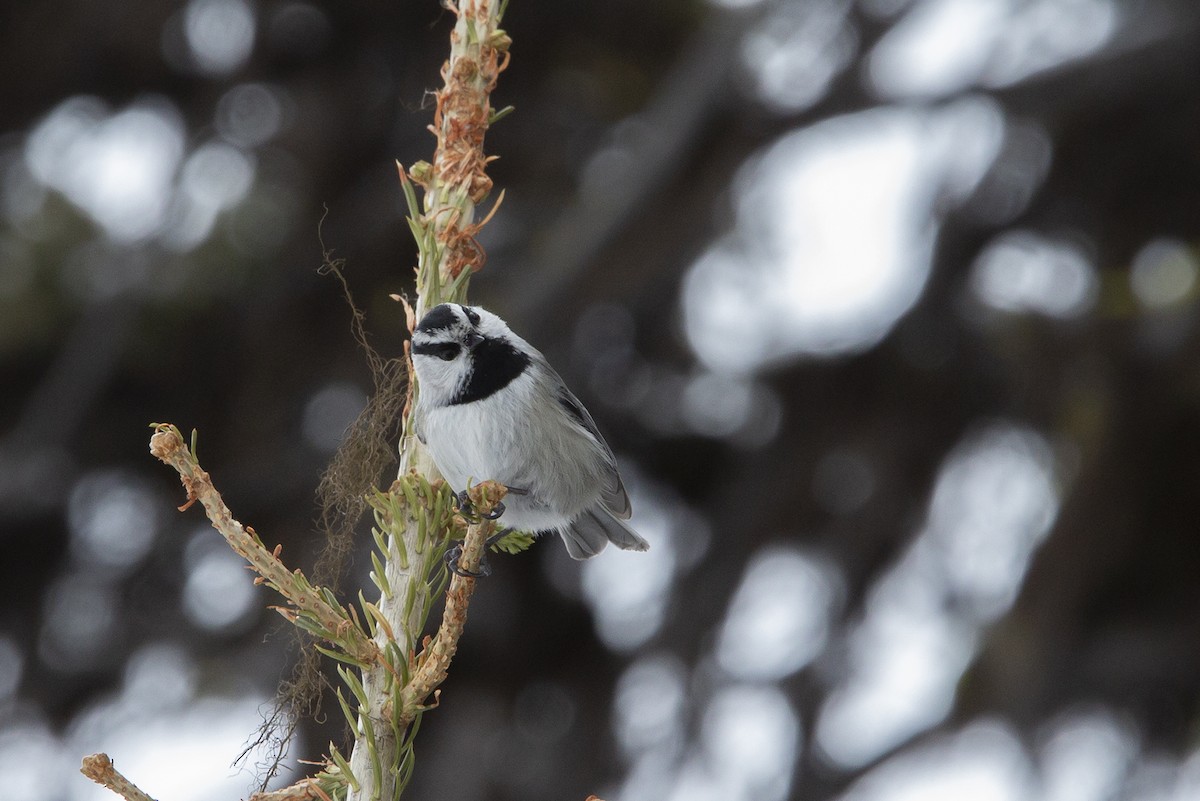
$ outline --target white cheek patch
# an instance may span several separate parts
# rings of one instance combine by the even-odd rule
[[[465,381],[469,378],[472,368],[470,358],[461,354],[453,360],[446,361],[430,356],[414,356],[414,367],[416,372],[422,399],[434,406],[447,405]]]

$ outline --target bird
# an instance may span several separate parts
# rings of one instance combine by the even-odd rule
[[[650,545],[626,522],[631,516],[630,499],[618,471],[615,457],[589,413],[539,351],[512,331],[499,316],[481,307],[445,302],[427,311],[416,325],[411,338],[411,355],[417,382],[414,430],[448,484],[461,495],[471,482],[494,480],[509,488],[501,523],[508,528],[538,534],[559,533],[571,558],[582,560],[598,555],[610,542],[620,549],[645,552]]]

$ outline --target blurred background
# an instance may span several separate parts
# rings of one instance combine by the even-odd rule
[[[594,414],[621,461],[649,554],[609,552],[581,566],[554,541],[492,562],[439,709],[425,718],[411,798],[646,801],[1076,801],[1200,799],[1200,417],[1200,9],[1193,0],[513,0],[504,25],[515,41],[494,102],[517,107],[488,137],[495,180],[508,196],[481,240],[490,257],[471,294],[544,350]],[[303,568],[317,557],[315,485],[372,384],[334,280],[317,274],[324,247],[340,257],[379,351],[400,353],[403,316],[386,295],[410,289],[414,257],[393,162],[431,158],[431,103],[453,16],[432,1],[315,3],[303,0],[6,3],[0,19],[0,607],[0,762],[9,801],[113,798],[75,773],[82,755],[100,750],[161,801],[242,798],[254,784],[254,766],[230,768],[289,669],[291,635],[197,508],[181,514],[178,478],[146,453],[152,420],[199,428],[200,457],[236,514]],[[316,758],[342,737],[336,707],[304,729],[292,758]],[[359,552],[343,584],[368,587],[366,550]]]

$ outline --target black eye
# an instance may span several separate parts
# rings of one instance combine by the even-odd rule
[[[450,342],[434,342],[426,343],[414,344],[412,349],[413,355],[422,355],[433,356],[442,360],[447,361],[453,360],[459,354],[461,347],[458,343]]]
[[[480,316],[473,310],[464,306],[463,311],[472,325],[478,325],[480,322]]]
[[[460,346],[456,343],[438,343],[432,347],[432,354],[441,360],[448,361],[453,360],[460,353]]]

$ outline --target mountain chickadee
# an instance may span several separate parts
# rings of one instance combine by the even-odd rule
[[[483,308],[446,303],[429,310],[415,327],[411,349],[420,394],[415,411],[415,430],[449,485],[461,492],[469,483],[492,479],[509,487],[502,522],[511,528],[533,532],[558,531],[573,559],[587,559],[599,553],[610,541],[624,550],[646,551],[649,544],[625,523],[631,513],[630,501],[617,470],[615,458],[589,414],[538,350],[512,332],[501,318]]]

